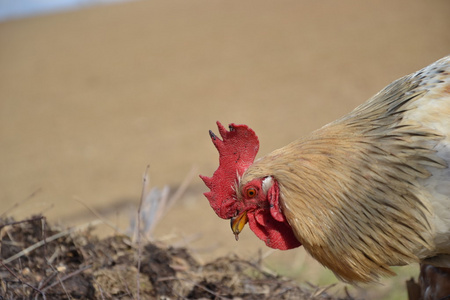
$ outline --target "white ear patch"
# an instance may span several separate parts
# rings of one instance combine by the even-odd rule
[[[267,194],[268,190],[272,187],[273,183],[273,178],[271,176],[267,176],[269,177],[264,178],[262,182],[262,187],[264,194]]]

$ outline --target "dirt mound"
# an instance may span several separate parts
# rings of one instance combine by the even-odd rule
[[[326,293],[326,288],[302,287],[294,281],[278,276],[263,268],[260,261],[247,261],[234,256],[222,257],[203,265],[196,261],[189,253],[189,249],[172,247],[159,243],[142,243],[141,248],[127,236],[118,235],[103,239],[94,236],[87,225],[86,230],[60,228],[49,226],[43,216],[37,216],[26,220],[16,222],[11,219],[0,219],[1,249],[1,282],[0,293],[4,299],[175,299],[338,299]]]

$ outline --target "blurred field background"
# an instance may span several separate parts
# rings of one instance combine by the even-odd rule
[[[341,116],[367,99],[393,80],[412,72],[448,54],[450,47],[450,2],[445,0],[425,1],[396,0],[392,1],[278,1],[157,0],[120,3],[0,22],[0,212],[22,219],[41,212],[52,222],[72,226],[96,219],[95,210],[118,227],[125,230],[139,200],[143,172],[149,163],[151,185],[161,188],[167,184],[174,191],[195,167],[195,173],[211,175],[218,165],[218,155],[208,136],[208,129],[215,129],[216,119],[224,123],[244,123],[253,128],[260,138],[262,155]],[[255,257],[261,250],[268,266],[299,281],[322,285],[337,282],[332,274],[310,259],[301,248],[285,252],[271,251],[246,228],[236,243],[227,222],[218,218],[202,195],[207,190],[195,174],[183,196],[163,219],[156,231],[156,237],[171,244],[188,246],[196,257],[204,261],[231,252],[243,257]],[[418,274],[417,266],[397,268],[400,276],[383,280],[381,284],[349,289],[350,293],[368,299],[405,299],[404,281]],[[330,290],[344,294],[345,284],[339,283]],[[114,233],[107,225],[97,230],[102,235]]]

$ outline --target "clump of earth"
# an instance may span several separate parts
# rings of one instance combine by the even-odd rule
[[[83,232],[49,225],[43,216],[35,216],[27,220],[17,221],[10,219],[0,219],[1,249],[1,263],[0,274],[1,282],[0,293],[3,299],[301,299],[353,299],[349,295],[345,298],[338,298],[326,293],[326,289],[312,286],[301,286],[298,282],[276,275],[262,266],[261,260],[249,261],[233,256],[221,257],[202,265],[191,256],[188,248],[178,248],[158,242],[137,242],[124,235],[117,235],[101,239],[94,235],[89,227]]]

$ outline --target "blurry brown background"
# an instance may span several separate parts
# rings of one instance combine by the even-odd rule
[[[446,0],[426,1],[266,1],[158,0],[123,3],[0,23],[0,210],[21,219],[42,212],[53,222],[71,226],[95,219],[95,215],[80,202],[85,203],[122,229],[126,229],[128,220],[139,200],[142,174],[149,163],[152,186],[170,185],[175,190],[194,165],[200,174],[211,175],[218,164],[218,155],[208,136],[208,129],[216,129],[215,122],[247,124],[255,130],[261,141],[260,156],[345,114],[395,79],[412,72],[448,54],[450,47],[450,2]],[[216,217],[202,194],[206,189],[198,177],[194,177],[187,192],[159,225],[156,236],[171,243],[188,244],[202,260],[231,252],[246,257],[255,256],[259,249],[269,250],[246,228],[236,244],[227,222]],[[274,265],[284,273],[317,283],[322,277],[315,270],[324,271],[315,262],[308,269],[302,268],[306,258],[302,249],[273,254]],[[41,191],[25,203],[20,202],[37,190]],[[105,225],[99,231],[111,233],[111,229]],[[14,203],[22,203],[16,208],[8,210]]]

